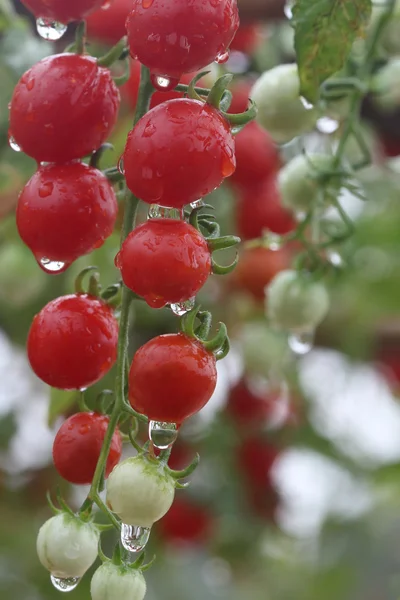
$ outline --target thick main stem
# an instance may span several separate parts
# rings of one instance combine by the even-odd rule
[[[129,318],[130,308],[133,296],[127,287],[123,285],[119,330],[117,368],[116,378],[115,401],[105,436],[88,497],[91,501],[99,504],[99,498],[100,484],[104,475],[105,467],[111,445],[112,439],[122,412],[125,399],[125,385],[126,371],[125,367],[127,358],[129,333]],[[151,95],[154,90],[150,81],[150,71],[142,65],[141,70],[141,80],[137,105],[135,113],[134,124],[148,111]],[[121,232],[121,245],[134,226],[139,200],[131,194],[127,193],[124,216]],[[116,518],[110,520],[117,526]]]

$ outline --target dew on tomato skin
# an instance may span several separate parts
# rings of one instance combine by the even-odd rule
[[[111,7],[112,3],[112,1],[110,0],[105,0],[101,6],[101,10],[107,10]]]
[[[148,211],[148,217],[147,215],[148,220],[161,218],[166,219],[184,220],[184,213],[183,209],[178,209],[170,207],[166,207],[155,204],[151,204]]]
[[[72,591],[76,588],[80,581],[80,577],[61,578],[51,575],[50,578],[53,585],[58,591],[63,592],[68,592]]]
[[[194,308],[195,304],[195,298],[189,298],[191,299],[178,303],[170,304],[170,308],[173,313],[177,316],[182,316]]]
[[[165,307],[166,303],[165,299],[159,296],[153,295],[146,295],[148,296],[144,296],[144,299],[149,306],[155,309],[160,309]]]
[[[200,208],[204,206],[204,202],[202,198],[199,199],[191,203],[190,204],[191,208],[194,209]]]
[[[144,549],[149,539],[150,535],[151,528],[131,525],[122,524],[121,529],[121,542],[123,546],[127,551],[135,553],[140,552]]]
[[[143,132],[143,137],[147,138],[151,137],[155,132],[156,134],[157,129],[155,125],[149,121],[146,126]]]
[[[69,264],[61,261],[52,260],[46,257],[41,258],[37,259],[39,265],[46,273],[53,274],[58,274],[64,272],[69,266]]]
[[[178,436],[179,430],[178,426],[174,423],[163,422],[155,421],[150,421],[148,430],[149,438],[152,442],[155,447],[160,450],[165,450],[172,447]]]
[[[39,36],[46,40],[51,41],[56,41],[60,39],[64,35],[67,30],[67,25],[44,17],[39,17],[36,21],[36,26]]]
[[[16,152],[21,152],[22,150],[20,146],[17,143],[14,137],[10,134],[8,140],[9,145],[12,150]]]
[[[314,330],[305,331],[291,334],[288,339],[288,343],[290,348],[295,354],[299,355],[303,355],[309,353],[313,347],[315,332]]]
[[[179,83],[179,78],[171,78],[166,76],[162,76],[154,74],[151,74],[151,82],[154,88],[159,91],[170,91],[174,89]]]
[[[223,64],[227,62],[229,60],[230,54],[229,50],[225,50],[227,51],[221,51],[217,56],[215,60],[216,63],[219,64]]]
[[[226,178],[233,174],[235,172],[236,166],[235,161],[232,156],[230,157],[225,151],[222,155],[221,162],[221,174]]]
[[[54,188],[54,183],[50,181],[49,181],[40,185],[38,192],[40,197],[43,198],[49,197],[53,192]],[[62,191],[61,188],[60,191]]]
[[[142,7],[145,9],[150,8],[152,5],[154,0],[142,0]]]

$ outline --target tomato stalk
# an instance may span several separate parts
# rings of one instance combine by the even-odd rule
[[[129,323],[129,315],[133,295],[127,287],[123,285],[120,315],[117,368],[115,394],[115,401],[94,475],[88,496],[87,501],[94,503],[107,515],[114,526],[119,530],[121,526],[120,522],[102,501],[99,494],[106,464],[113,436],[121,416],[125,409],[126,402],[125,398],[126,368],[128,345]],[[148,111],[153,88],[150,81],[150,71],[142,65],[141,70],[141,79],[138,100],[134,120],[135,124]],[[139,200],[131,194],[126,193],[125,210],[121,233],[121,245],[134,227]],[[85,502],[81,509],[86,508],[89,502]]]

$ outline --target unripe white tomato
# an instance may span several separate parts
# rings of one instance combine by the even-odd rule
[[[279,273],[271,282],[266,292],[266,305],[267,313],[272,325],[280,329],[298,333],[311,331],[320,324],[327,314],[329,309],[329,297],[326,288],[322,283],[309,280],[294,270],[286,270]]]
[[[84,523],[77,517],[64,513],[51,518],[40,528],[37,540],[37,552],[41,563],[55,577],[64,579],[69,578],[81,578],[97,558],[98,550],[99,532],[93,523]]]
[[[300,154],[287,163],[280,171],[278,175],[278,187],[282,203],[287,208],[296,213],[303,212],[307,212],[318,203],[325,202],[325,198],[321,187],[315,177],[318,171],[328,171],[332,169],[334,159],[331,155],[317,154]],[[330,185],[334,184],[334,178],[332,177],[329,182]],[[339,187],[336,179],[336,187]]]
[[[146,592],[146,583],[143,574],[138,570],[112,564],[110,561],[100,566],[95,572],[91,581],[90,591],[92,600],[143,600]]]
[[[265,72],[255,83],[250,93],[250,97],[256,102],[258,109],[257,120],[270,134],[274,141],[281,144],[288,142],[295,137],[313,129],[318,117],[318,113],[316,109],[302,100],[300,96],[300,81],[296,64],[283,64],[275,67]]]
[[[145,527],[150,527],[167,513],[172,504],[175,493],[175,481],[161,465],[152,462],[143,456],[138,456],[127,459],[116,466],[107,480],[107,504],[112,511],[118,515],[124,524]]]

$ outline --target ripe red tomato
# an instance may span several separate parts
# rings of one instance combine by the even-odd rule
[[[238,133],[235,137],[236,170],[232,175],[231,181],[244,186],[249,185],[253,185],[262,181],[270,174],[275,174],[280,166],[279,154],[275,145],[267,131],[262,128],[255,122],[251,122]]]
[[[89,37],[112,45],[119,41],[126,33],[126,29],[125,25],[127,17],[131,9],[132,4],[132,0],[113,0],[108,9],[100,9],[90,14],[86,20],[88,35]]]
[[[296,223],[291,213],[282,206],[276,178],[274,173],[263,181],[253,186],[248,186],[238,189],[238,200],[236,213],[238,233],[242,239],[253,239],[261,237],[264,229],[268,229],[277,234],[282,235],[288,233],[296,228]]]
[[[117,218],[118,206],[113,188],[101,171],[78,162],[74,162],[63,165],[51,165],[40,167],[22,191],[19,198],[17,210],[17,225],[20,236],[33,253],[38,261],[44,257],[52,261],[68,263],[102,245],[105,239],[111,235]]]
[[[206,240],[193,226],[183,221],[168,219],[153,219],[144,223],[131,232],[123,244],[120,252],[117,256],[116,265],[120,268],[123,281],[132,291],[143,297],[148,304],[154,308],[161,308],[169,303],[174,304],[185,301],[195,296],[207,280],[211,272],[211,255]]]
[[[238,464],[246,481],[252,486],[266,486],[271,485],[271,469],[279,454],[278,449],[260,437],[251,437],[242,441],[239,447],[237,456],[238,460]]]
[[[157,529],[163,540],[171,544],[203,545],[210,538],[212,531],[213,519],[206,509],[183,498],[176,498],[172,506],[166,515],[157,524]]]
[[[219,56],[222,60],[239,26],[239,18],[236,0],[204,0],[200,2],[189,2],[185,0],[176,0],[172,3],[161,0],[133,0],[133,9],[128,18],[127,23],[128,38],[131,54],[150,69],[153,74],[180,80],[182,74],[199,70],[214,61]]]
[[[226,411],[239,428],[254,426],[262,427],[263,425],[267,424],[269,419],[274,417],[277,411],[280,400],[280,391],[278,390],[265,393],[257,393],[251,389],[245,379],[241,379],[230,391],[227,400]]]
[[[274,278],[276,274],[288,267],[289,261],[289,256],[287,251],[283,249],[275,251],[260,247],[246,250],[242,253],[239,263],[233,274],[233,281],[236,286],[250,293],[257,300],[264,300],[265,293],[264,289],[270,282]]]
[[[129,397],[132,407],[137,411],[148,416],[150,420],[179,424],[203,408],[213,394],[217,381],[216,360],[214,355],[206,350],[201,343],[182,334],[169,334],[156,337],[141,347],[135,354],[129,373]]]
[[[44,58],[25,73],[15,87],[10,107],[10,133],[16,142],[24,152],[39,162],[65,162],[88,155],[95,150],[105,141],[116,122],[120,99],[119,92],[108,69],[99,67],[95,58],[76,54],[61,54]]]
[[[66,24],[73,21],[78,21],[83,19],[91,12],[99,8],[104,4],[104,0],[22,0],[20,2],[33,13],[37,17],[42,17],[54,21]]]
[[[62,425],[55,438],[53,446],[53,459],[56,470],[67,481],[74,484],[91,484],[99,457],[109,421],[109,417],[95,413],[78,413],[68,418]],[[121,436],[118,429],[113,434],[111,446],[106,465],[105,474],[106,478],[121,458],[122,446]]]
[[[29,361],[33,370],[37,376],[50,386],[67,390],[86,388],[101,379],[111,368],[115,362],[117,354],[118,324],[110,307],[97,298],[82,294],[75,294],[57,298],[49,303],[35,316],[28,335],[27,348]]]
[[[262,29],[258,23],[251,23],[244,25],[240,24],[240,26],[230,46],[232,50],[240,51],[240,52],[251,55],[257,48],[261,44],[263,37],[262,33]]]
[[[215,108],[200,101],[188,99],[179,99],[166,102],[149,111],[137,124],[129,134],[123,158],[127,185],[136,196],[148,203],[156,203],[163,206],[181,208],[185,205],[195,201],[209,193],[221,184],[223,180],[234,172],[236,164],[234,151],[235,147],[229,124]]]

